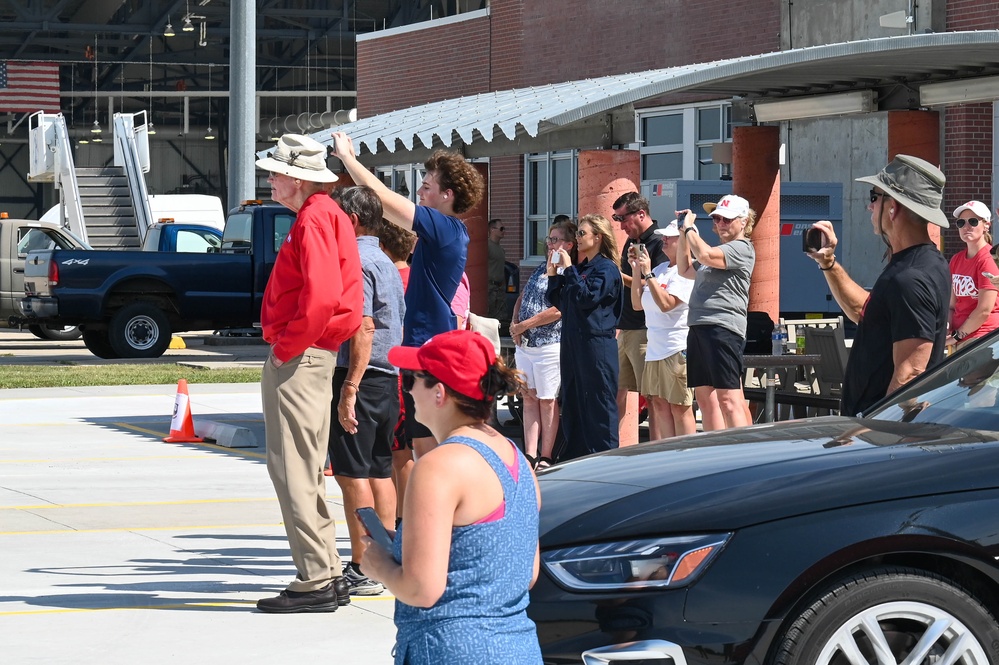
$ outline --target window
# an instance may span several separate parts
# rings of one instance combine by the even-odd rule
[[[56,231],[37,227],[19,228],[19,239],[17,245],[17,252],[19,257],[24,258],[29,251],[60,249],[72,249],[77,247]]]
[[[189,230],[183,229],[178,231],[176,245],[177,243],[176,251],[182,253],[207,253],[218,247],[220,243],[217,236],[208,231]]]
[[[422,183],[425,172],[422,164],[411,164],[398,166],[384,167],[376,170],[377,175],[388,188],[418,204],[417,193]]]
[[[527,155],[525,170],[525,198],[526,204],[525,257],[543,257],[546,253],[545,241],[551,221],[556,215],[563,214],[574,217],[576,213],[576,151],[562,151]]]
[[[711,162],[712,143],[731,142],[731,106],[727,103],[712,102],[684,107],[674,107],[638,113],[638,140],[641,145],[641,177],[642,181],[678,179],[716,180],[722,177],[722,166]]]

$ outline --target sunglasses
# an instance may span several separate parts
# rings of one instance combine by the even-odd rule
[[[717,224],[729,224],[733,223],[736,219],[730,219],[720,216],[712,216],[713,222]]]
[[[964,228],[966,222],[973,228],[977,227],[980,223],[986,221],[981,219],[972,217],[966,220],[964,219],[959,219],[955,220],[954,224],[956,228],[960,229]]]
[[[626,218],[637,213],[641,211],[631,211],[633,212],[628,212],[621,215],[615,214],[612,215],[612,219],[617,222],[623,222],[625,218]]]
[[[411,392],[415,385],[415,380],[418,378],[422,380],[433,379],[432,375],[421,371],[406,370],[402,370],[401,377],[402,389],[406,392]]]
[[[591,235],[589,232],[581,230],[577,230],[575,234],[576,238],[583,238],[587,236],[587,235]]]
[[[887,194],[882,192],[878,192],[872,188],[869,193],[870,197],[870,203],[875,203],[879,197],[883,197],[888,196]]]

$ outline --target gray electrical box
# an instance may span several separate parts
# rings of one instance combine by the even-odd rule
[[[838,237],[842,237],[842,214],[843,196],[841,183],[819,183],[781,182],[780,278],[780,310],[782,317],[797,318],[806,314],[832,315],[837,316],[842,313],[832,296],[824,278],[814,262],[802,252],[802,234],[813,222],[824,219],[831,221]],[[697,226],[701,235],[713,244],[717,242],[710,219],[701,206],[706,202],[714,202],[732,191],[731,181],[664,180],[643,182],[642,193],[649,200],[651,214],[661,228],[673,219],[676,210],[690,208],[698,214]]]

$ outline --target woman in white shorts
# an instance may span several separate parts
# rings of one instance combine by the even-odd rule
[[[641,391],[649,400],[651,440],[656,440],[695,432],[696,426],[693,410],[693,391],[687,386],[686,356],[688,303],[694,281],[678,274],[676,262],[680,231],[674,220],[654,233],[663,236],[663,252],[669,260],[650,270],[651,259],[647,252],[633,251],[629,259],[633,267],[633,275],[640,275],[642,279],[633,279],[631,292],[632,304],[635,309],[645,311],[648,339]]]
[[[509,329],[515,343],[515,367],[524,373],[527,387],[523,394],[524,454],[535,468],[545,468],[553,463],[552,454],[559,423],[559,411],[557,401],[561,378],[560,363],[561,313],[548,302],[546,295],[547,283],[546,264],[542,264],[532,274],[515,304],[512,322]],[[575,226],[565,215],[559,215],[548,231],[546,262],[554,250],[565,249],[576,263]],[[540,439],[540,456],[537,450]]]

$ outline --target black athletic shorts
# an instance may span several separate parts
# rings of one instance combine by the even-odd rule
[[[718,325],[697,325],[689,327],[687,346],[687,383],[690,388],[709,386],[716,389],[741,389],[743,385],[743,355],[745,339],[733,331]]]
[[[390,478],[392,473],[391,454],[395,428],[399,415],[398,375],[368,369],[360,382],[355,404],[355,416],[358,422],[358,432],[352,436],[343,429],[339,421],[337,407],[346,372],[346,368],[337,368],[334,373],[333,382],[334,397],[331,406],[331,417],[329,441],[329,454],[334,475],[355,478]]]

